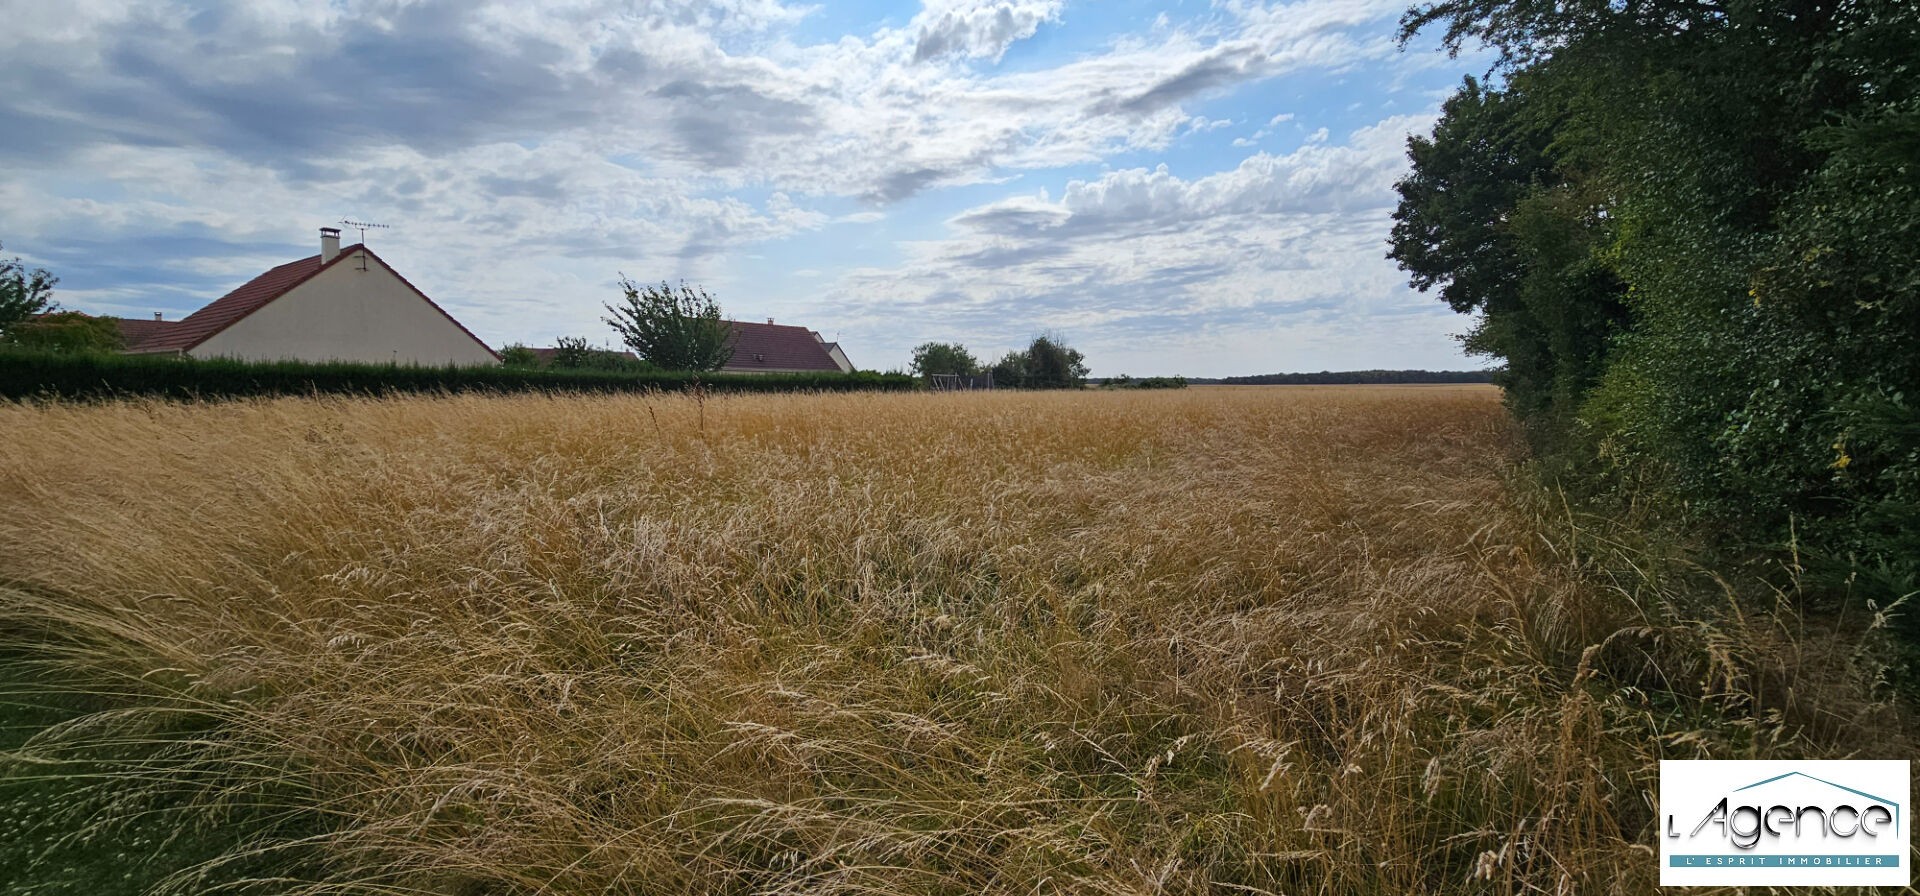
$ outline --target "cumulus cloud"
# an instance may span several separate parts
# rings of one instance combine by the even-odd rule
[[[934,331],[987,332],[1006,346],[1041,328],[1064,329],[1117,364],[1134,357],[1137,365],[1191,351],[1206,339],[1229,340],[1244,327],[1281,321],[1360,339],[1356,320],[1372,320],[1380,338],[1422,345],[1426,364],[1446,354],[1441,334],[1451,322],[1443,309],[1411,293],[1391,266],[1380,263],[1395,179],[1404,171],[1405,136],[1431,128],[1432,116],[1396,116],[1351,132],[1339,144],[1313,140],[1284,155],[1256,153],[1228,170],[1189,180],[1161,166],[1110,171],[1097,178],[1071,181],[1056,199],[1043,191],[979,205],[950,218],[947,238],[916,244],[914,261],[899,269],[857,271],[841,284],[845,302],[882,294]],[[1202,375],[1224,371],[1191,364],[1186,372]]]
[[[1012,43],[1033,35],[1043,23],[1058,19],[1063,3],[1055,0],[932,0],[914,19],[911,29],[914,33],[914,61],[923,62],[951,55],[972,59],[983,58],[998,62]]]
[[[1119,149],[1160,149],[1195,117],[1182,109],[1189,101],[1305,66],[1349,66],[1379,49],[1339,28],[1356,21],[1351,0],[1301,0],[1284,17],[1236,7],[1243,30],[1212,37],[1177,29],[1038,70],[1001,74],[915,64],[933,59],[998,60],[1010,45],[1063,15],[1059,0],[936,0],[903,28],[807,47],[785,43],[783,30],[806,15],[806,7],[767,0],[714,3],[581,0],[532,8],[503,2],[353,0],[336,4],[230,0],[183,7],[154,1],[97,10],[32,42],[14,40],[0,78],[0,127],[14,136],[0,145],[0,158],[28,167],[56,161],[81,146],[109,144],[193,148],[270,167],[292,180],[326,180],[338,157],[360,148],[400,145],[433,156],[493,143],[567,140],[643,158],[660,174],[893,202],[937,185],[988,180],[996,168],[1050,167],[1093,160]]]
[[[1272,117],[1266,126],[1258,130],[1250,136],[1237,138],[1232,141],[1232,145],[1236,147],[1249,147],[1257,144],[1272,134],[1274,129],[1279,125],[1293,120],[1295,116],[1293,113],[1281,113]]]
[[[1391,184],[1405,167],[1404,150],[1406,134],[1431,128],[1431,116],[1396,116],[1354,132],[1342,145],[1327,146],[1324,128],[1295,152],[1280,157],[1262,152],[1245,159],[1234,169],[1189,181],[1171,174],[1166,165],[1109,172],[1095,181],[1071,181],[1057,202],[1042,197],[1018,197],[970,209],[950,222],[965,230],[994,236],[1035,237],[1051,232],[1095,232],[1119,239],[1162,228],[1184,228],[1197,221],[1214,221],[1230,216],[1343,212],[1382,208],[1392,203]]]

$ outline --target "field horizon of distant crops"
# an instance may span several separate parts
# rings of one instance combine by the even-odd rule
[[[9,892],[590,893],[1642,893],[1656,886],[1653,804],[1659,758],[1911,756],[1915,725],[1880,683],[1883,619],[1803,619],[1785,594],[1768,607],[1715,592],[1712,576],[1526,485],[1522,445],[1493,387],[1204,387],[1175,392],[345,398],[0,405],[0,712],[0,888]]]

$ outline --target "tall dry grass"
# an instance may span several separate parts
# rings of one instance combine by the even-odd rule
[[[260,824],[242,844],[166,881],[182,893],[249,878],[274,891],[382,893],[1650,893],[1656,758],[1909,754],[1912,726],[1875,692],[1868,620],[1816,626],[1786,610],[1679,609],[1672,576],[1645,553],[1589,554],[1604,534],[1513,487],[1514,434],[1490,388],[1194,389],[1183,393],[596,398],[520,397],[0,407],[0,619],[18,699],[69,688],[93,702],[7,756],[9,776],[93,775],[106,808],[35,836],[105,836],[158,805],[181,825]]]

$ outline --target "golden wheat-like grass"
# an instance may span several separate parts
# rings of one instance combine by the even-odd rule
[[[1902,741],[1843,638],[1789,627],[1790,616],[1709,621],[1664,608],[1653,574],[1610,586],[1594,573],[1571,523],[1536,511],[1512,486],[1517,446],[1496,392],[1488,387],[1194,389],[1187,392],[695,397],[469,397],[0,407],[0,631],[38,682],[67,682],[113,704],[42,732],[9,759],[9,774],[46,774],[130,744],[147,747],[102,773],[109,787],[190,793],[193,811],[296,819],[300,835],[263,836],[227,859],[318,854],[285,891],[474,893],[1644,893],[1654,888],[1652,795],[1657,757],[1843,754],[1865,736]],[[187,892],[221,876],[220,864],[185,870],[171,884]]]

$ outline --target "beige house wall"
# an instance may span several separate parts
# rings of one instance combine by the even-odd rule
[[[257,361],[344,361],[430,365],[487,365],[499,363],[491,352],[419,295],[375,257],[356,252],[245,317],[189,351],[196,358],[226,357]]]
[[[853,372],[854,368],[845,354],[836,343],[831,346],[828,350],[829,357],[833,360],[843,373],[849,373]]]

